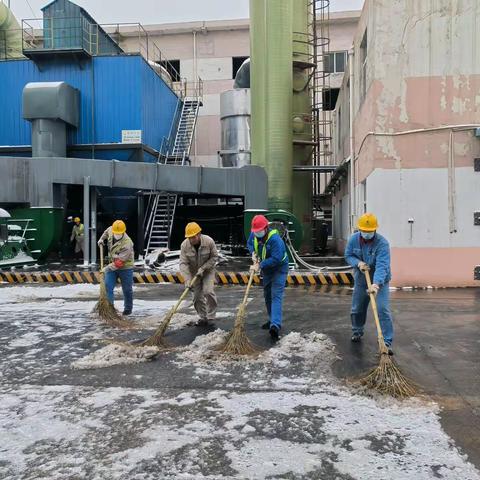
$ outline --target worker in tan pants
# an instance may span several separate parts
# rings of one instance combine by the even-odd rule
[[[217,299],[214,291],[215,273],[215,269],[218,259],[218,253],[214,240],[210,237],[201,233],[201,228],[197,223],[193,222],[186,225],[185,235],[185,239],[181,246],[180,261],[180,271],[185,281],[185,288],[189,287],[195,275],[199,275],[192,288],[194,296],[194,307],[199,316],[196,326],[206,326],[210,322],[215,320],[217,305]]]

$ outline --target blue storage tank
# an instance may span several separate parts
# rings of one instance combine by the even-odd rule
[[[56,56],[42,62],[40,68],[31,60],[13,60],[0,62],[0,83],[4,92],[9,94],[0,96],[0,146],[19,146],[31,144],[31,124],[22,118],[22,90],[28,82],[64,81],[80,91],[80,123],[78,129],[70,128],[68,134],[68,146],[69,156],[81,158],[92,158],[107,159],[156,161],[156,156],[143,151],[139,158],[138,146],[125,150],[128,145],[122,143],[122,130],[138,130],[141,135],[141,143],[148,149],[159,150],[164,137],[168,136],[175,113],[178,97],[142,56],[121,54],[110,56],[95,56],[79,62],[68,56]],[[99,149],[88,149],[87,145],[109,144]]]

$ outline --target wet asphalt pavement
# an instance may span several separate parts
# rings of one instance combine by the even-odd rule
[[[425,394],[441,406],[441,426],[476,467],[480,469],[480,369],[478,360],[480,351],[480,289],[453,289],[448,290],[402,291],[392,292],[392,306],[396,336],[394,342],[395,357],[403,372],[417,383]],[[243,365],[233,366],[226,372],[209,375],[186,363],[179,369],[169,354],[159,357],[155,362],[90,370],[71,370],[71,359],[82,357],[101,345],[95,340],[83,335],[88,329],[88,322],[76,324],[70,311],[58,315],[64,323],[73,322],[69,332],[53,331],[49,339],[57,335],[61,342],[55,351],[19,344],[3,366],[0,378],[7,391],[19,390],[19,398],[30,399],[32,395],[28,388],[70,388],[77,392],[121,388],[131,392],[151,390],[166,397],[159,402],[171,402],[167,397],[182,392],[213,392],[226,391],[252,393],[252,383],[225,380],[242,376]],[[361,344],[351,344],[350,339],[349,311],[352,289],[338,287],[286,288],[284,307],[284,337],[293,331],[307,334],[313,331],[325,334],[334,341],[339,358],[333,364],[333,373],[346,384],[363,374],[376,364],[376,338],[373,320],[369,314],[365,336]],[[189,327],[168,332],[167,338],[172,345],[188,345],[198,337],[219,328],[230,330],[243,287],[224,286],[217,289],[220,311],[224,313],[216,322],[215,327]],[[266,319],[260,287],[253,287],[248,308],[247,333],[256,344],[266,350],[273,347],[267,333],[259,328]],[[232,458],[232,453],[209,453],[211,448],[222,449],[213,442],[199,455],[206,463],[196,476],[182,477],[178,474],[167,478],[203,478],[207,471],[219,472],[211,478],[234,478],[235,472],[226,458]],[[136,288],[135,299],[142,301],[173,301],[180,295],[183,287],[175,285],[153,285]],[[339,473],[334,466],[342,461],[334,457],[327,457],[315,474],[286,474],[282,476],[253,476],[249,478],[303,478],[342,479],[362,478]],[[99,474],[54,476],[50,474],[49,478],[149,478],[149,463],[134,474],[109,477],[109,473]],[[2,344],[18,335],[18,328],[26,328],[20,319],[11,314],[11,324],[4,322],[0,331]],[[274,365],[265,371],[253,369],[254,377],[265,378],[266,392],[274,389],[277,373]],[[290,429],[295,437],[295,420],[280,427],[281,419],[271,419],[271,425],[277,424],[278,434],[264,433],[268,438],[283,438]],[[303,368],[294,364],[284,368],[290,382],[306,373],[314,375],[314,367]],[[68,411],[80,409],[81,394],[69,392],[63,398],[69,406]],[[180,468],[179,472],[196,470],[191,466],[178,467],[184,461],[168,451],[169,468]],[[107,333],[130,341],[145,336],[144,332]],[[304,424],[305,418],[299,413],[298,432],[311,428],[322,431],[322,424]],[[432,476],[423,478],[475,478],[467,476],[444,477],[440,474],[442,459],[438,459],[439,465],[432,466]],[[249,427],[261,431],[261,415],[254,411],[249,418]],[[369,447],[378,454],[384,447],[378,436]],[[31,330],[42,323],[36,312],[29,319]],[[29,476],[2,476],[2,464],[0,460],[0,478],[36,478]],[[178,414],[183,420],[188,416],[183,410],[180,416],[175,407],[171,413],[173,418]],[[206,411],[213,406],[198,411],[198,418],[206,420]],[[376,478],[415,478],[411,476],[380,476]],[[130,394],[131,409],[135,408],[134,392]],[[25,355],[31,355],[31,363],[21,361]],[[394,447],[402,454],[402,440]],[[13,360],[16,355],[21,360],[17,365]],[[233,445],[241,440],[229,438]],[[218,419],[219,425],[224,423],[223,417]],[[121,438],[126,446],[130,442]]]

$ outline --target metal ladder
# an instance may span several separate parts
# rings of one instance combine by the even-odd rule
[[[150,212],[150,216],[145,229],[147,241],[147,246],[145,252],[146,255],[159,248],[168,248],[178,199],[176,194],[163,193],[154,195]],[[198,116],[198,112],[201,105],[201,100],[200,96],[196,95],[193,97],[188,97],[184,99],[178,121],[178,125],[173,146],[164,156],[159,156],[159,162],[171,165],[184,165],[187,163],[191,148]],[[177,113],[174,118],[174,124],[176,122]]]

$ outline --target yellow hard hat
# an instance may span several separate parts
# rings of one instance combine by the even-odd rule
[[[126,231],[126,227],[125,223],[121,220],[117,220],[113,222],[112,227],[112,233],[115,234],[120,235],[125,233]]]
[[[375,215],[371,213],[364,213],[359,219],[357,225],[359,230],[367,232],[373,232],[377,230],[378,228],[378,223],[377,219]]]
[[[79,222],[82,220],[78,217],[75,217],[74,220],[74,222]]]
[[[186,225],[185,232],[185,238],[190,238],[195,236],[199,234],[202,230],[200,226],[196,223],[195,222],[191,222]]]

